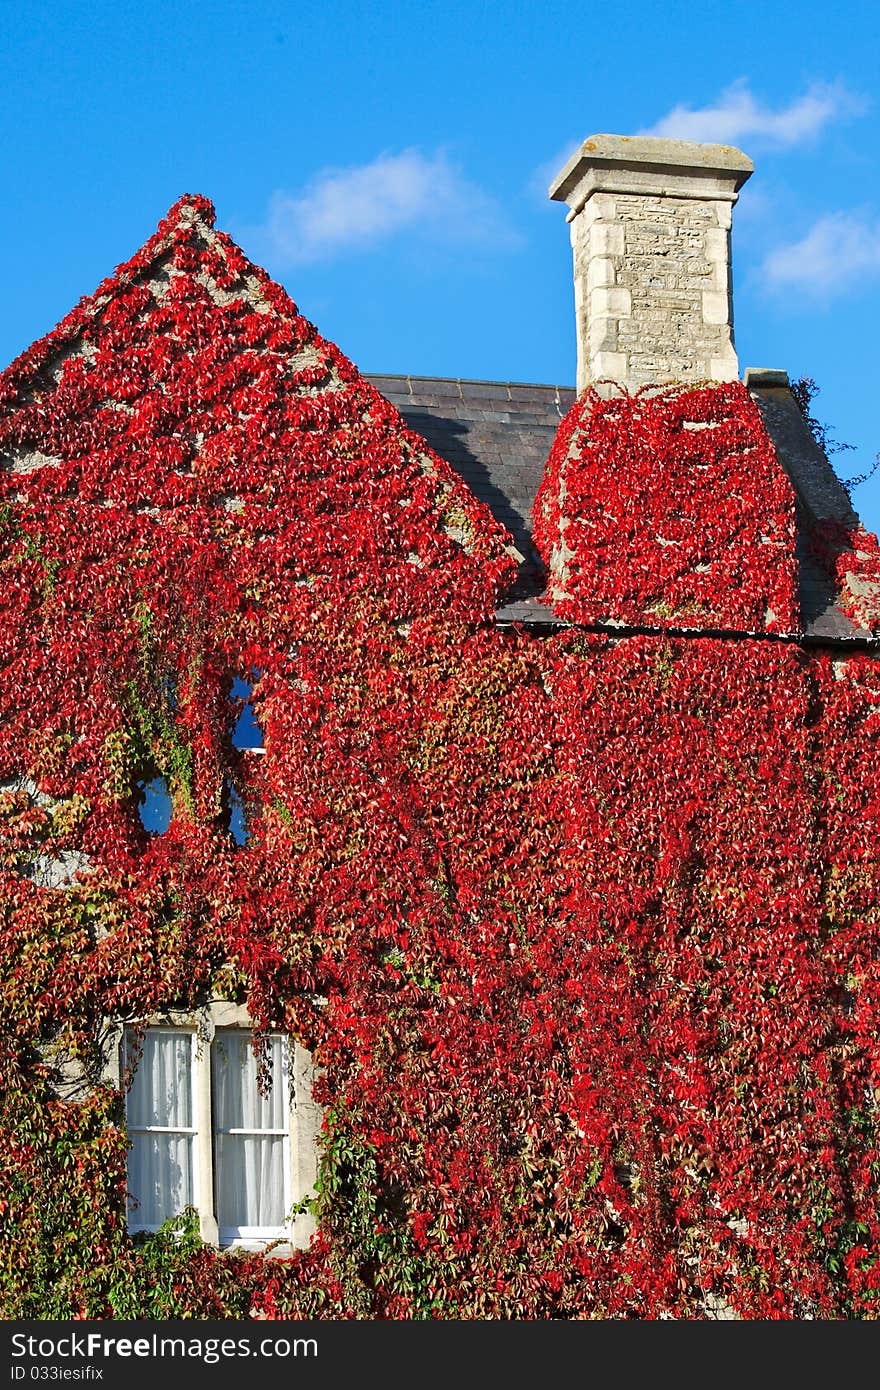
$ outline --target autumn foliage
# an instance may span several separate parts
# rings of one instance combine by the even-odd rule
[[[556,436],[536,502],[535,537],[548,563],[555,606],[560,615],[582,623],[601,621],[630,625],[788,633],[798,629],[795,496],[750,396],[739,382],[690,387],[647,388],[633,395],[618,391],[603,399],[593,387],[572,407]]]
[[[793,498],[753,408],[739,385],[580,403],[562,425],[539,503],[537,534],[551,568],[564,510],[569,580],[558,609],[576,622],[745,630],[741,638],[563,630],[548,638],[496,627],[492,615],[512,572],[504,533],[450,470],[213,224],[205,200],[183,199],[135,259],[0,377],[0,651],[0,1121],[0,1310],[5,1317],[326,1317],[438,1318],[875,1317],[879,1282],[880,939],[880,674],[872,657],[807,651],[796,637]],[[125,1225],[125,1137],[120,1095],[99,1081],[107,1020],[199,1006],[214,995],[246,1001],[259,1027],[288,1029],[315,1053],[326,1114],[316,1243],[290,1261],[219,1252],[168,1233],[130,1238]],[[267,752],[257,760],[232,746],[234,678],[250,680]],[[148,835],[137,816],[138,784],[159,773],[169,781],[175,814],[164,835]],[[76,1100],[59,1091],[58,1066],[75,1060],[93,1084]],[[231,788],[247,807],[249,840],[237,846],[228,829]],[[74,867],[64,885],[45,887],[38,867],[65,855]],[[672,494],[704,467],[677,516]],[[602,468],[618,457],[616,492]]]

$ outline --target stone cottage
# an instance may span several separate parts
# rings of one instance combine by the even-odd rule
[[[143,248],[0,376],[0,647],[2,1133],[0,1218],[13,1238],[0,1278],[5,1316],[871,1317],[876,1292],[878,1051],[878,557],[780,369],[739,369],[732,335],[730,215],[752,163],[732,147],[602,135],[585,140],[549,190],[567,208],[574,256],[577,387],[361,374],[221,231],[205,198],[181,198]]]

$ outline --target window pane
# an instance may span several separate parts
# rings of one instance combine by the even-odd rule
[[[178,1215],[184,1207],[193,1203],[192,1171],[192,1137],[183,1135],[134,1133],[130,1138],[132,1145],[128,1160],[129,1220],[132,1226],[157,1226],[166,1219]]]
[[[269,1093],[261,1095],[258,1088],[258,1064],[251,1047],[251,1033],[244,1030],[227,1030],[216,1034],[212,1047],[214,1122],[217,1129],[283,1130],[287,1128],[288,1101],[282,1063],[283,1053],[283,1038],[277,1035],[268,1039],[268,1059],[271,1071],[272,1083]]]
[[[249,833],[244,805],[239,790],[228,780],[226,785],[229,813],[229,831],[236,844],[241,846],[247,843]]]
[[[149,784],[141,784],[139,788],[140,800],[138,810],[142,825],[150,833],[163,834],[170,825],[173,809],[170,792],[166,779],[162,776],[154,778]]]
[[[283,1138],[219,1134],[216,1141],[217,1218],[220,1231],[243,1227],[263,1227],[278,1228],[283,1225],[285,1214],[283,1172]]]
[[[262,733],[257,722],[252,702],[252,688],[251,684],[237,677],[233,682],[231,694],[234,699],[242,699],[244,703],[233,731],[232,740],[233,746],[239,749],[263,748]]]
[[[160,1126],[172,1128],[192,1128],[192,1042],[190,1033],[147,1030],[136,1072],[125,1103],[129,1126]],[[127,1062],[133,1060],[134,1037],[128,1035]]]

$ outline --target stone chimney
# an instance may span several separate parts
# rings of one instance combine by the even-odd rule
[[[577,391],[594,381],[609,378],[632,388],[649,383],[723,381],[739,377],[732,327],[730,236],[732,206],[754,166],[736,147],[647,137],[596,135],[587,139],[558,175],[549,190],[550,198],[568,203],[573,251],[578,358]]]

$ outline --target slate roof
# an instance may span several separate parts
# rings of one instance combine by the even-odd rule
[[[369,381],[400,410],[408,425],[425,438],[431,447],[445,459],[510,532],[521,558],[517,580],[498,616],[501,620],[565,626],[540,599],[545,582],[542,564],[531,539],[531,509],[558,424],[577,398],[573,387],[366,374]]]
[[[789,388],[784,373],[751,370],[746,372],[746,384],[761,413],[779,459],[793,484],[797,499],[799,521],[797,555],[800,568],[799,594],[804,635],[814,640],[843,641],[871,639],[871,634],[860,628],[836,606],[832,579],[811,554],[808,537],[816,522],[823,519],[838,521],[847,528],[858,526],[859,520],[846,490],[834,472],[824,452],[816,442]]]
[[[511,533],[521,557],[517,582],[497,616],[499,620],[524,622],[539,628],[566,626],[542,600],[545,580],[542,566],[531,539],[531,509],[558,424],[577,397],[573,387],[392,375],[364,375],[403,415],[408,425],[442,456]],[[847,494],[809,430],[787,384],[786,373],[754,370],[746,373],[746,383],[763,416],[780,462],[790,477],[798,499],[800,592],[803,637],[810,644],[866,643],[874,640],[869,632],[857,626],[836,605],[832,581],[811,555],[807,537],[812,521],[829,517],[851,526],[858,521]]]

